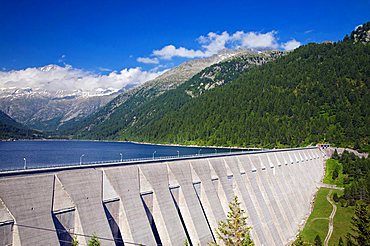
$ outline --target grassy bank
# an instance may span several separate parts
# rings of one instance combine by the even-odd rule
[[[314,204],[314,208],[311,214],[308,219],[306,224],[302,232],[302,236],[304,241],[314,245],[314,239],[318,234],[323,242],[324,241],[328,231],[329,220],[328,219],[332,210],[331,204],[327,201],[326,197],[330,190],[331,189],[321,188],[318,192]],[[355,206],[349,207],[341,207],[340,202],[336,202],[337,209],[336,213],[334,217],[334,229],[328,245],[337,245],[340,237],[346,242],[345,236],[349,232],[351,224],[351,219],[354,214]],[[343,191],[336,190],[332,190],[331,199],[335,192],[339,196],[343,196]]]
[[[332,210],[331,204],[327,201],[326,197],[330,190],[331,189],[321,188],[317,193],[316,198],[314,204],[314,208],[307,221],[302,233],[303,240],[314,244],[315,235],[319,235],[323,242],[328,231],[328,218]]]
[[[326,173],[323,182],[326,184],[331,184],[336,185],[340,187],[342,187],[344,186],[344,182],[343,167],[339,162],[338,160],[330,159],[326,161]],[[333,173],[336,168],[337,168],[338,172],[338,176],[334,181],[333,178]]]
[[[337,210],[336,214],[334,218],[334,228],[333,233],[329,242],[329,245],[338,245],[339,237],[340,239],[341,236],[345,243],[346,243],[345,235],[349,232],[351,225],[351,221],[352,217],[354,214],[355,206],[341,207],[341,206],[340,202],[336,202]],[[336,192],[339,197],[343,195],[343,191],[333,191],[333,195]]]

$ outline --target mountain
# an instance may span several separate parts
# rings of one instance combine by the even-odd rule
[[[177,86],[186,81],[205,68],[211,65],[233,56],[243,51],[241,50],[229,50],[225,49],[219,53],[210,57],[200,59],[190,60],[171,69],[154,79],[145,83],[140,86],[128,91],[124,92],[115,98],[104,107],[94,114],[88,117],[76,127],[72,125],[67,133],[74,134],[77,127],[80,133],[79,136],[87,137],[92,132],[107,131],[110,133],[105,133],[99,138],[103,138],[115,135],[123,126],[112,122],[121,115],[125,115],[127,110],[130,111],[135,111],[135,108],[144,104],[167,91],[175,89]]]
[[[180,84],[189,79],[196,74],[205,68],[228,58],[232,57],[245,51],[241,50],[232,50],[226,49],[221,51],[217,54],[210,57],[205,58],[201,59],[190,60],[176,67],[171,69],[162,75],[153,80],[146,83],[139,89],[142,90],[147,91],[154,88],[157,92],[154,94],[156,95],[166,91],[176,88]]]
[[[33,68],[29,68],[17,71],[1,72],[0,105],[1,110],[17,121],[32,128],[50,131],[62,128],[69,124],[76,122],[94,112],[99,108],[103,106],[111,100],[121,92],[131,88],[122,88],[122,91],[110,88],[98,88],[98,80],[109,79],[109,76],[102,76],[93,74],[79,69],[75,69],[68,65],[63,67],[51,64],[43,67]]]
[[[356,43],[360,42],[365,44],[370,42],[370,22],[367,22],[367,23],[360,25],[354,30],[353,30],[348,38],[348,35],[347,35],[344,40],[346,41],[350,41],[354,43]]]
[[[131,128],[139,128],[150,122],[157,120],[179,108],[193,98],[197,97],[212,89],[225,84],[238,77],[241,73],[254,66],[263,64],[283,55],[281,51],[255,52],[243,50],[238,50],[232,51],[226,50],[219,54],[205,59],[189,61],[172,70],[171,70],[154,80],[146,83],[133,94],[128,96],[124,95],[117,98],[90,119],[78,132],[77,137],[81,138],[104,139],[121,139],[121,133]],[[125,96],[125,101],[123,99],[120,104],[115,103]],[[184,73],[185,70],[189,71],[191,68],[191,72]]]
[[[193,86],[197,89],[187,94],[194,95],[191,100],[186,100],[174,106],[184,96],[180,87],[172,92],[179,96],[179,100],[167,102],[165,97],[158,105],[175,109],[159,115],[153,110],[145,110],[137,115],[147,114],[146,120],[142,121],[138,117],[115,136],[122,139],[160,143],[193,144],[205,145],[277,147],[306,145],[326,141],[338,146],[359,146],[363,150],[369,150],[370,120],[370,46],[366,38],[360,41],[355,37],[365,37],[369,30],[369,25],[365,24],[361,29],[357,28],[353,38],[338,42],[327,42],[320,44],[312,43],[298,48],[292,52],[262,66],[257,66],[250,69],[235,80],[223,86],[208,91],[200,96],[196,96],[202,92],[205,87]]]
[[[208,91],[232,81],[239,77],[242,73],[246,71],[250,68],[255,66],[262,65],[266,63],[274,60],[285,54],[281,51],[273,51],[259,52],[245,51],[240,53],[219,63],[213,65],[206,68],[196,75],[181,88],[179,90],[191,97],[197,97]]]
[[[67,123],[79,120],[94,112],[99,108],[103,106],[116,96],[117,94],[88,95],[88,94],[82,91],[69,92],[65,91],[50,91],[38,89],[24,88],[8,88],[0,90],[0,109],[16,120],[32,128],[43,130],[55,130]]]
[[[6,114],[4,112],[0,111],[0,139],[26,139],[35,138],[39,138],[43,135],[39,132],[34,130],[32,130],[17,122],[10,117]]]

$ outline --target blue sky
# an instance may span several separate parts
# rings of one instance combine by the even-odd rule
[[[217,36],[227,31],[229,43],[235,33],[240,30],[246,37],[252,33],[258,35],[271,33],[275,47],[281,49],[286,42],[294,40],[302,44],[309,42],[319,42],[327,40],[339,40],[356,26],[370,20],[370,1],[305,1],[301,2],[297,1],[199,1],[188,0],[184,1],[102,1],[74,1],[70,0],[44,1],[0,0],[0,68],[4,71],[15,70],[54,64],[69,64],[75,68],[97,72],[105,72],[127,68],[142,67],[142,70],[159,69],[172,66],[192,57],[199,57],[210,54],[203,45],[209,44],[213,41],[209,38],[200,42],[199,36],[207,37],[210,32]],[[154,55],[154,50],[159,51],[170,44],[174,52],[181,55],[170,57],[160,52]],[[139,57],[149,59],[140,61]],[[138,61],[151,62],[152,64],[143,63]],[[178,48],[185,48],[182,53]]]

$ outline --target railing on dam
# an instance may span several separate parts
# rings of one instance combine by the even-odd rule
[[[0,168],[0,176],[18,175],[20,174],[35,173],[44,172],[57,171],[73,169],[104,167],[126,165],[130,165],[143,164],[157,162],[163,162],[171,160],[185,160],[189,159],[210,158],[239,155],[252,154],[260,154],[262,153],[288,151],[301,149],[303,148],[291,148],[289,149],[279,149],[247,150],[213,153],[203,153],[188,155],[157,156],[150,158],[134,158],[119,160],[113,160],[99,161],[76,163],[72,163],[40,165],[34,165],[30,167],[24,168]],[[308,146],[303,149],[315,149],[318,147],[312,146]]]
[[[0,175],[7,174],[25,173],[29,172],[42,171],[62,169],[87,168],[94,167],[123,165],[140,164],[156,162],[160,162],[170,160],[177,160],[199,158],[203,158],[224,156],[245,154],[253,151],[235,151],[230,153],[226,152],[208,154],[204,154],[180,155],[164,156],[160,156],[141,158],[128,158],[121,160],[113,160],[97,161],[87,162],[77,163],[79,162],[71,163],[52,164],[42,165],[35,165],[24,168],[14,167],[16,168],[0,168]]]
[[[71,241],[75,236],[83,245],[87,244],[88,237],[95,234],[100,238],[103,246],[125,241],[143,245],[178,245],[186,240],[193,245],[208,245],[212,241],[217,240],[216,233],[218,222],[225,219],[229,210],[228,203],[235,195],[240,198],[242,208],[248,217],[248,223],[252,228],[251,235],[256,245],[287,245],[297,232],[310,210],[310,206],[323,174],[323,153],[316,147],[291,149],[278,149],[249,152],[221,153],[209,155],[174,156],[127,160],[123,162],[114,161],[107,163],[84,163],[80,166],[58,167],[2,172],[0,176],[0,233],[6,237],[0,238],[0,245],[17,245],[17,241],[25,245],[56,245]]]

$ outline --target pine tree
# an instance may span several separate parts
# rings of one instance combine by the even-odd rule
[[[73,237],[73,238],[71,242],[71,245],[74,246],[78,246],[79,244],[78,239],[77,241],[77,236]]]
[[[355,233],[350,233],[349,235],[349,239],[356,245],[366,246],[370,246],[370,209],[369,207],[366,203],[360,202],[356,205],[355,214],[352,218],[351,225],[352,223],[352,231]]]
[[[356,246],[352,239],[351,235],[349,232],[346,237],[347,241],[346,246]]]
[[[296,241],[292,243],[292,246],[301,246],[305,245],[302,237],[301,233],[299,233],[296,240],[294,240]]]
[[[332,159],[340,160],[338,159],[340,158],[338,153],[337,150],[338,149],[335,149],[333,155],[332,154]]]
[[[322,242],[320,236],[318,235],[317,234],[314,240],[314,245],[317,246],[322,246]]]
[[[335,194],[334,192],[333,196],[333,200],[336,202],[340,201],[339,200],[339,198],[336,192]]]
[[[358,140],[359,139],[355,140],[354,147],[355,150],[360,150],[361,148],[360,144]]]
[[[368,197],[368,201],[370,204],[370,170],[367,174],[366,179],[365,177],[365,182],[367,193],[369,194]]]
[[[250,246],[254,245],[254,244],[250,236],[251,227],[248,227],[246,222],[248,218],[243,214],[245,213],[240,207],[240,203],[236,195],[230,203],[229,206],[230,211],[228,213],[226,221],[220,221],[218,229],[216,233],[219,240],[223,242],[227,246]],[[213,244],[216,245],[218,244]]]
[[[332,174],[332,179],[334,180],[338,178],[339,174],[339,167],[337,166],[335,166],[335,168]]]
[[[99,246],[101,245],[99,240],[95,234],[94,233],[88,242],[88,246]]]
[[[344,246],[344,242],[342,238],[343,237],[340,237],[338,242],[338,246]]]

